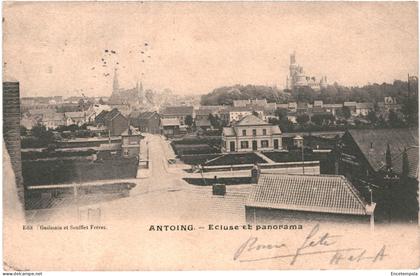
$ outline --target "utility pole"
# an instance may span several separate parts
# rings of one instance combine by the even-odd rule
[[[301,151],[302,167],[303,174],[305,174],[305,169],[304,165],[305,167],[304,160],[304,147],[303,142],[302,140]]]
[[[370,228],[373,233],[374,229],[374,225],[375,221],[374,216],[374,210],[376,203],[373,202],[373,191],[370,185],[368,189],[370,193],[370,205],[368,206],[367,207],[369,211],[370,213],[371,211],[370,218]]]

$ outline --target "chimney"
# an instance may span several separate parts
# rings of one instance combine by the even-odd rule
[[[19,199],[24,205],[24,190],[22,173],[21,154],[20,125],[20,99],[19,82],[3,82],[3,137],[7,150],[9,154],[12,167],[15,177]]]

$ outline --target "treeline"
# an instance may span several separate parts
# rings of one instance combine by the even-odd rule
[[[396,98],[397,102],[401,104],[407,99],[410,93],[410,98],[418,98],[418,79],[412,79],[408,85],[408,81],[395,80],[392,84],[387,83],[377,84],[371,84],[360,87],[350,87],[342,86],[336,83],[318,91],[313,90],[309,87],[305,87],[299,88],[293,91],[284,91],[274,87],[258,85],[242,85],[228,86],[217,88],[208,94],[201,96],[201,105],[228,105],[232,104],[234,100],[259,99],[265,99],[269,102],[286,103],[292,100],[294,101],[311,103],[315,100],[321,100],[325,103],[342,103],[346,101],[367,102],[383,102],[385,97],[392,97]]]
[[[233,86],[227,86],[214,89],[211,93],[201,96],[201,105],[231,105],[234,100],[261,99],[267,99],[268,102],[280,102],[287,101],[287,94],[283,93],[283,91],[275,87],[264,86],[260,85],[237,85]]]
[[[311,103],[315,100],[321,100],[325,103],[344,103],[345,101],[366,102],[370,102],[375,103],[384,101],[384,97],[392,97],[396,99],[398,103],[402,104],[404,100],[410,96],[410,98],[418,98],[418,81],[413,79],[408,85],[408,81],[395,80],[392,84],[387,83],[377,84],[371,84],[360,87],[348,87],[339,85],[335,83],[319,91],[315,91],[308,87],[303,87],[291,92],[293,99],[299,102],[306,102]]]

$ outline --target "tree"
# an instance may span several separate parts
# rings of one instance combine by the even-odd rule
[[[311,121],[316,124],[320,126],[324,125],[328,125],[332,124],[335,120],[335,117],[331,114],[316,114],[311,117]]]
[[[349,119],[351,116],[351,111],[349,107],[345,106],[344,106],[342,110],[343,112],[343,116],[345,119]]]
[[[414,126],[418,125],[418,97],[411,97],[403,100],[402,107],[402,112],[404,116],[404,118],[406,122],[409,126]]]
[[[208,119],[210,122],[210,123],[214,129],[219,129],[223,127],[223,123],[224,123],[219,117],[216,113],[216,115],[214,115],[210,113],[208,117]]]
[[[275,116],[280,120],[282,120],[285,116],[287,119],[287,116],[288,110],[286,109],[277,108],[275,111]]]
[[[185,124],[189,126],[190,128],[193,124],[193,119],[191,115],[187,115],[185,118]]]
[[[310,103],[314,101],[314,95],[315,93],[313,89],[309,87],[299,87],[293,92],[295,99],[299,102],[301,102]]]
[[[27,128],[26,127],[21,125],[20,128],[20,135],[22,136],[26,136],[27,134]]]
[[[389,113],[388,118],[388,122],[391,127],[397,128],[402,127],[404,126],[404,122],[400,119],[398,115],[395,111],[391,110]]]
[[[282,132],[289,132],[293,131],[294,127],[294,123],[287,118],[287,117],[288,116],[284,117],[279,121],[279,128],[280,128]]]
[[[253,115],[257,117],[259,117],[258,111],[257,113],[255,110],[252,112],[252,116]]]
[[[310,119],[309,116],[310,115],[304,114],[297,116],[296,121],[297,119],[297,122],[301,125],[303,125],[309,122]]]
[[[378,120],[377,116],[375,111],[369,111],[369,112],[367,116],[368,120],[372,123],[375,124]]]
[[[42,144],[46,146],[47,145],[54,142],[54,135],[51,130],[47,130],[45,126],[38,124],[32,128],[32,135],[38,139]]]

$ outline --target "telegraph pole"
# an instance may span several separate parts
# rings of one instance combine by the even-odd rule
[[[301,151],[302,167],[303,174],[305,174],[305,170],[304,165],[305,167],[304,160],[304,147],[303,142],[302,140]]]

